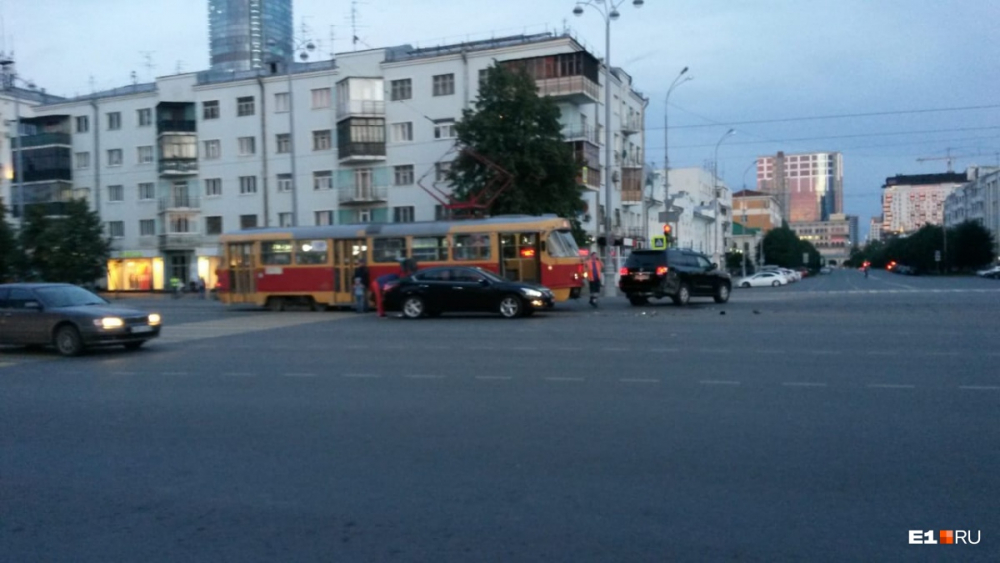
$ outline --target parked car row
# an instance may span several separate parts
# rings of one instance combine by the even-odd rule
[[[1000,279],[1000,265],[996,265],[976,272],[977,276],[994,279]]]
[[[804,269],[798,270],[794,270],[771,265],[767,265],[760,268],[758,272],[752,275],[741,278],[737,281],[738,287],[746,288],[759,287],[777,287],[794,283],[800,280],[808,274],[808,270]]]

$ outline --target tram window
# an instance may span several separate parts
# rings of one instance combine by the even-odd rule
[[[296,241],[295,246],[296,247],[295,260],[296,264],[301,265],[307,265],[326,264],[328,255],[326,241]]]
[[[292,245],[291,241],[268,241],[261,243],[261,263],[267,265],[291,265]]]
[[[406,242],[404,238],[382,238],[380,239],[375,239],[373,245],[373,262],[380,263],[397,262],[406,257]]]
[[[453,254],[455,260],[462,261],[489,260],[491,257],[491,251],[490,238],[488,234],[455,234]]]
[[[414,237],[412,240],[412,257],[420,262],[447,261],[448,257],[448,245],[446,237]]]
[[[546,249],[549,255],[555,257],[560,257],[567,256],[568,252],[557,231],[555,231],[550,233],[547,239]]]

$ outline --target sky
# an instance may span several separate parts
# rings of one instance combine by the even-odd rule
[[[863,236],[871,217],[880,214],[880,192],[887,176],[947,172],[946,160],[927,160],[953,155],[956,172],[973,165],[1000,165],[1000,69],[995,25],[1000,19],[1000,3],[995,0],[837,0],[649,0],[640,9],[625,0],[620,7],[621,18],[611,24],[611,63],[633,75],[636,88],[649,98],[646,123],[646,160],[662,168],[666,140],[672,167],[711,166],[718,142],[730,127],[737,131],[718,145],[719,173],[734,190],[755,187],[753,163],[759,155],[839,150],[844,156],[844,205],[846,213],[858,215]],[[201,70],[208,66],[207,0],[0,0],[3,51],[15,53],[19,74],[53,94],[70,96],[132,83],[132,72],[141,83],[163,75]],[[605,19],[589,8],[581,18],[572,15],[575,0],[294,0],[297,34],[316,40],[323,54],[407,43],[422,47],[522,33],[569,29],[594,53],[604,57]],[[665,104],[669,85],[685,66],[693,79],[676,87]],[[355,9],[357,44],[352,42],[351,6]],[[670,126],[664,136],[665,110]]]

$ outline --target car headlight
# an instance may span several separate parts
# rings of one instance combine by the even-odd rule
[[[115,317],[106,317],[99,319],[94,319],[94,325],[105,329],[109,329],[120,328],[124,326],[124,322],[121,318]]]
[[[538,298],[543,296],[542,292],[533,289],[527,288],[521,288],[522,293],[526,296],[532,298]]]
[[[153,313],[148,316],[148,324],[151,325],[159,325],[161,322],[161,318],[159,314]]]

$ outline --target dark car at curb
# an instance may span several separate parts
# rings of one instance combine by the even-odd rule
[[[675,249],[666,250],[636,250],[630,254],[620,271],[619,288],[626,296],[632,305],[640,306],[647,303],[649,298],[660,299],[668,296],[676,305],[686,305],[691,297],[712,297],[717,304],[729,301],[732,285],[730,274],[722,271],[703,254],[694,251]]]
[[[513,318],[532,315],[535,311],[554,307],[554,297],[552,291],[547,288],[532,284],[506,280],[493,273],[477,267],[437,267],[425,269],[387,286],[383,304],[387,311],[399,311],[407,318],[417,318],[451,312],[495,312],[506,318]]]
[[[61,355],[76,356],[87,348],[119,345],[131,350],[137,349],[149,340],[160,335],[160,315],[134,309],[114,306],[94,293],[75,285],[54,283],[18,283],[0,285],[0,345],[54,346]]]

